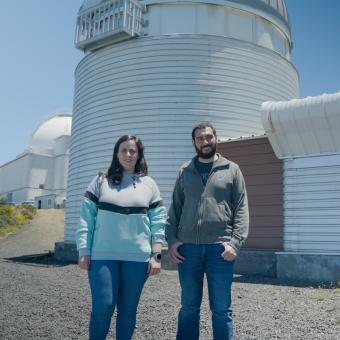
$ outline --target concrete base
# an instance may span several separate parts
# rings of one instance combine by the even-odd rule
[[[276,277],[276,273],[277,269],[276,264],[276,256],[275,252],[267,251],[258,251],[242,250],[238,256],[235,262],[234,272],[237,274],[250,275],[258,275],[270,277]]]
[[[62,242],[57,242],[55,243],[54,254],[54,258],[59,261],[64,261],[68,262],[77,263],[78,259],[78,254],[75,243],[73,244]]]
[[[336,254],[332,255],[328,254],[309,254],[297,253],[242,250],[239,255],[235,263],[235,273],[245,275],[258,275],[271,277],[275,277],[286,280],[292,280],[315,283],[326,282],[335,282],[340,281],[340,254]],[[62,242],[57,242],[55,245],[54,256],[56,260],[76,263],[78,259],[78,253],[76,249],[76,245]],[[170,259],[167,248],[162,248],[162,268],[168,270],[177,270],[177,264],[173,263]]]
[[[55,243],[54,254],[54,258],[58,261],[65,261],[70,262],[77,263],[78,259],[78,252],[75,244],[66,243],[61,241],[62,242],[57,242]],[[167,270],[177,270],[177,264],[173,263],[170,259],[169,253],[167,248],[163,248],[162,251],[162,267]]]
[[[340,281],[340,254],[314,254],[292,253],[281,252],[276,254],[277,258],[277,277],[280,279],[289,279],[301,281],[305,281],[314,283],[325,282],[336,282]]]
[[[276,256],[274,252],[256,251],[241,251],[235,263],[234,270],[236,274],[251,275],[259,275],[272,277],[276,277]],[[170,258],[167,248],[163,248],[162,253],[162,268],[169,270],[177,270],[177,264],[173,263]]]

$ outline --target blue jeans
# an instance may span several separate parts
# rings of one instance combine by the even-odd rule
[[[213,334],[214,340],[232,340],[232,321],[231,298],[231,288],[233,277],[233,269],[234,261],[227,261],[220,257],[225,247],[221,244],[184,244],[178,248],[180,253],[185,259],[182,263],[178,265],[179,278],[182,291],[181,298],[181,308],[179,313],[178,322],[177,340],[195,340],[199,339],[199,331],[200,309],[203,291],[203,283],[204,273],[206,274],[208,286],[209,301],[212,314],[212,318]]]
[[[117,340],[131,340],[135,328],[137,308],[142,290],[147,277],[147,262],[118,261],[108,260],[93,260],[88,274],[92,297],[92,309],[89,328],[89,340],[104,340],[108,334],[113,313],[117,304],[116,337]]]

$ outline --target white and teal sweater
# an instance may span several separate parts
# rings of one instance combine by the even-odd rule
[[[92,181],[87,189],[82,203],[80,221],[76,234],[76,240],[79,256],[90,255],[93,260],[119,260],[145,262],[150,258],[152,242],[165,243],[164,230],[166,219],[166,210],[162,203],[159,190],[155,182],[151,177],[138,174],[124,173],[120,185],[115,185],[105,177],[97,175]]]

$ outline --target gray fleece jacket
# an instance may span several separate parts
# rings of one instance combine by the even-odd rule
[[[182,166],[178,174],[173,193],[172,203],[168,213],[168,218],[166,228],[166,237],[169,247],[178,240],[184,243],[207,244],[227,242],[238,251],[246,239],[248,234],[249,226],[249,217],[246,188],[243,176],[237,164],[230,161],[218,154],[218,158],[214,163],[205,187],[200,175],[195,166],[195,161],[196,157]]]

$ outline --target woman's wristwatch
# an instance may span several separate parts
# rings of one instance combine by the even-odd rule
[[[152,252],[151,255],[151,257],[155,259],[156,261],[160,261],[162,257],[162,256],[161,252]]]

